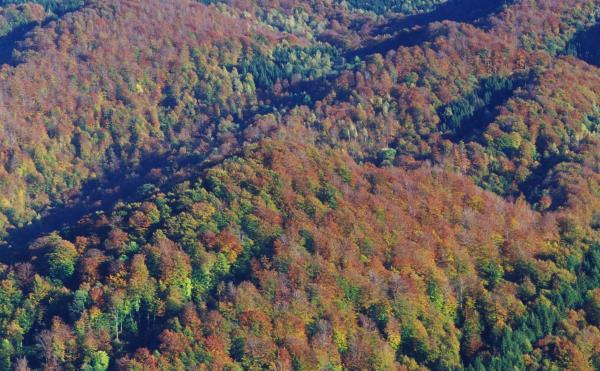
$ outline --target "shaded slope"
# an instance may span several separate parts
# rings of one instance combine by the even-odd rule
[[[512,3],[512,0],[452,0],[437,6],[433,11],[421,14],[413,15],[397,19],[393,19],[376,29],[376,34],[388,34],[396,32],[403,29],[425,26],[431,23],[443,21],[451,21],[465,23],[474,23],[480,21],[501,10],[506,6]]]
[[[567,45],[567,53],[575,56],[593,65],[600,67],[600,52],[598,48],[598,41],[600,38],[600,24],[597,24],[590,28],[577,32]]]
[[[0,8],[0,65],[7,63],[14,63],[12,56],[14,50],[19,42],[24,40],[27,33],[37,26],[41,24],[43,20],[48,18],[49,16],[41,6],[34,4],[27,3],[19,6],[11,5]]]
[[[289,66],[271,56],[289,41],[237,18],[235,8],[221,8],[234,16],[187,2],[153,2],[150,11],[137,2],[99,4],[36,33],[22,65],[2,71],[10,86],[1,90],[18,109],[6,129],[4,208],[16,225],[36,216],[14,213],[55,205],[37,224],[10,230],[9,242],[20,250],[19,263],[0,266],[0,363],[9,365],[25,356],[33,367],[153,369],[178,368],[312,369],[475,368],[540,368],[589,369],[597,366],[600,340],[595,308],[600,308],[598,226],[600,180],[597,100],[600,84],[596,69],[572,58],[554,58],[547,41],[566,40],[587,18],[594,1],[566,1],[521,1],[494,16],[489,29],[451,22],[436,25],[435,41],[364,58],[331,75],[312,65],[330,62],[321,49],[300,48]],[[463,99],[475,107],[460,115],[444,115]],[[43,198],[74,189],[74,200]],[[295,8],[287,12],[298,14],[310,25],[311,15]],[[45,86],[58,64],[57,85]],[[530,73],[537,77],[532,81],[518,77]]]
[[[349,53],[349,57],[368,55],[378,53],[383,55],[389,51],[402,47],[410,47],[421,44],[427,41],[432,41],[440,35],[439,28],[430,26],[439,21],[487,25],[486,19],[501,10],[512,2],[500,0],[486,0],[482,1],[472,0],[458,0],[446,2],[438,6],[431,12],[413,15],[389,21],[385,24],[377,27],[371,34],[375,37],[380,36],[384,38],[383,42],[376,39],[366,42],[369,44]]]
[[[289,364],[278,354],[289,351],[290,357],[309,368],[341,365],[360,368],[375,364],[385,368],[396,367],[393,347],[401,347],[403,355],[432,367],[459,367],[459,331],[453,319],[465,297],[480,298],[500,305],[519,306],[520,300],[509,291],[515,284],[501,279],[488,289],[503,295],[486,300],[475,277],[489,274],[481,266],[483,260],[510,272],[524,260],[542,272],[556,272],[558,268],[532,258],[536,254],[552,254],[554,250],[537,242],[557,238],[555,226],[521,204],[513,205],[479,189],[466,178],[436,169],[405,170],[356,165],[346,154],[294,143],[265,140],[186,181],[177,181],[161,190],[152,190],[135,202],[121,203],[106,211],[88,216],[59,233],[30,243],[30,260],[52,285],[63,285],[67,303],[94,282],[95,290],[79,309],[61,314],[58,296],[52,289],[42,296],[26,289],[25,296],[50,302],[41,318],[25,329],[29,342],[51,317],[57,315],[50,333],[70,332],[63,324],[80,323],[91,343],[100,337],[95,323],[117,321],[118,349],[107,351],[124,366],[140,364],[144,346],[161,350],[145,365],[150,368],[178,364],[186,368],[200,360],[180,356],[182,350],[216,368],[238,363],[247,368]],[[52,268],[52,250],[77,245],[76,271],[66,275]],[[177,327],[164,320],[181,313],[202,318],[188,335],[179,335]],[[72,362],[79,364],[90,362],[88,345],[83,344]],[[346,339],[343,343],[319,336],[319,331],[332,331]],[[214,341],[242,340],[242,347],[214,346]],[[261,357],[251,345],[252,336],[261,336]],[[217,335],[211,329],[215,321],[227,321]],[[325,326],[330,330],[299,331],[314,326]],[[164,301],[166,312],[151,304],[156,301]],[[31,365],[41,365],[43,360],[32,355]],[[115,319],[114,310],[123,311],[123,320]],[[358,345],[366,337],[373,346]],[[412,330],[427,325],[428,333]],[[326,359],[313,356],[325,352]]]
[[[16,56],[22,63],[15,68],[5,67],[0,74],[1,90],[0,114],[3,134],[0,177],[3,181],[3,198],[0,202],[4,216],[2,223],[6,225],[24,223],[36,215],[32,209],[39,209],[51,202],[60,202],[61,195],[94,173],[99,173],[103,169],[133,162],[144,150],[151,151],[167,142],[175,143],[177,136],[184,137],[191,147],[200,141],[189,135],[213,124],[220,114],[209,114],[217,109],[225,112],[230,109],[232,100],[214,91],[212,96],[193,98],[202,100],[197,109],[210,115],[188,119],[185,129],[174,122],[178,113],[163,107],[165,87],[184,63],[192,63],[196,72],[232,82],[232,78],[219,64],[225,65],[241,51],[241,42],[249,31],[248,24],[233,19],[197,3],[184,1],[173,4],[161,2],[141,9],[135,2],[98,4],[35,30]],[[213,59],[205,60],[201,55],[217,49],[225,40],[225,29],[229,43],[234,42],[232,50],[223,53],[219,62]],[[172,28],[165,32],[164,24],[180,24],[189,26],[189,32],[183,34]],[[204,81],[197,80],[199,92],[214,90]],[[244,98],[236,100],[236,109],[244,109]],[[244,92],[231,92],[223,94],[250,95]],[[147,37],[155,40],[151,45],[146,42]],[[92,48],[89,39],[98,40]],[[179,12],[179,6],[188,10],[184,13]],[[187,58],[182,58],[179,53],[186,53]]]

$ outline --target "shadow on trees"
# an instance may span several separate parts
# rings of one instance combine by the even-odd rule
[[[600,22],[591,27],[578,31],[569,42],[566,49],[566,53],[574,56],[598,67],[600,67],[600,48],[597,47],[600,40]]]
[[[335,83],[340,71],[312,80],[306,80],[297,82],[289,86],[285,95],[276,97],[272,100],[273,106],[280,110],[284,109],[289,110],[301,105],[306,105],[310,107],[316,102],[325,98],[335,87]]]
[[[159,182],[149,179],[150,170],[157,168],[161,168],[164,179],[170,179],[177,171],[186,170],[185,174],[190,177],[221,162],[228,157],[212,158],[196,154],[182,156],[168,155],[153,155],[145,157],[137,167],[123,166],[118,169],[104,172],[101,179],[89,180],[83,184],[77,195],[66,201],[63,205],[50,208],[44,212],[42,217],[25,226],[9,229],[0,249],[0,262],[12,264],[27,258],[28,254],[27,246],[34,240],[39,237],[76,223],[84,217],[92,213],[111,210],[119,202],[133,202],[141,200],[149,195],[142,193],[141,186],[149,182],[156,186]],[[164,186],[171,184],[167,181]]]
[[[236,115],[240,121],[238,130],[233,133],[233,146],[224,152],[216,151],[223,144],[218,137],[202,137],[209,149],[206,153],[194,153],[187,155],[176,154],[176,148],[162,155],[150,154],[141,159],[138,166],[122,165],[115,169],[104,169],[100,178],[86,181],[72,198],[67,199],[62,205],[54,205],[43,212],[42,217],[25,226],[12,228],[7,231],[7,235],[0,243],[0,262],[13,263],[26,260],[29,254],[27,246],[37,238],[76,223],[84,217],[95,212],[108,212],[119,202],[135,202],[143,199],[146,195],[140,193],[140,187],[147,183],[155,184],[163,182],[159,188],[166,187],[182,180],[181,173],[185,174],[186,179],[196,178],[209,168],[213,167],[238,154],[245,141],[244,131],[252,125],[257,115],[263,115],[279,109],[285,111],[303,104],[309,105],[327,95],[333,87],[337,73],[329,76],[313,80],[296,82],[290,86],[285,96],[273,99],[272,104],[261,110],[247,110],[241,115]],[[148,177],[152,169],[161,168],[162,174],[160,181]]]
[[[567,197],[563,187],[553,181],[552,176],[553,173],[559,173],[561,164],[565,164],[570,161],[567,157],[560,155],[542,159],[537,167],[533,169],[531,173],[522,184],[518,185],[520,190],[530,204],[534,204],[540,201],[543,189],[551,189],[553,190],[552,194],[553,198],[551,207],[547,210],[555,210],[567,201]]]
[[[537,75],[533,72],[504,77],[494,76],[479,81],[479,86],[476,90],[439,108],[438,113],[441,120],[440,126],[444,136],[455,143],[472,141],[482,143],[484,140],[482,136],[489,124],[494,122],[498,116],[500,107],[513,97],[518,89],[525,88],[536,80]],[[521,193],[531,205],[539,201],[543,189],[553,189],[558,190],[562,188],[557,184],[550,186],[547,182],[552,182],[551,175],[555,172],[560,170],[558,166],[570,161],[567,157],[559,155],[541,159],[539,165],[535,167],[525,180],[518,184],[518,192],[511,195],[517,197]],[[504,143],[501,138],[497,138],[496,149],[511,157],[518,150],[512,142]],[[566,196],[563,192],[557,191],[553,195],[553,206],[551,210],[555,209],[566,202]],[[545,145],[539,137],[536,146],[538,153],[544,153]]]
[[[386,39],[349,52],[345,55],[349,58],[377,53],[384,54],[399,47],[411,47],[432,40],[441,35],[439,30],[432,30],[429,26],[433,23],[443,21],[450,21],[475,24],[485,28],[484,18],[499,11],[506,5],[510,4],[514,0],[455,0],[440,5],[434,11],[395,19],[375,29],[372,36],[394,35]]]
[[[513,0],[453,0],[440,5],[434,10],[430,12],[418,14],[392,20],[386,24],[379,27],[375,30],[375,35],[380,35],[393,33],[399,30],[421,26],[425,26],[431,23],[445,20],[466,23],[475,23],[490,15],[499,11],[505,6],[513,2]]]
[[[80,10],[84,3],[76,0],[68,0],[63,3],[57,2],[53,4],[41,2],[45,7],[47,11],[51,11],[55,13],[47,17],[42,21],[34,21],[23,24],[14,28],[8,33],[0,38],[0,66],[7,64],[13,67],[23,62],[14,56],[14,51],[19,49],[19,44],[27,39],[29,32],[39,26],[44,27],[48,26],[51,22],[56,20],[68,14]],[[10,1],[5,4],[15,3]],[[0,3],[0,6],[5,5]]]
[[[400,31],[393,37],[377,43],[365,46],[359,49],[351,51],[347,54],[347,58],[363,57],[377,53],[384,55],[389,51],[402,47],[412,47],[433,39],[436,37],[442,35],[438,32],[434,32],[427,26],[425,27],[419,27],[415,29],[405,29]]]
[[[518,74],[508,77],[494,76],[487,78],[481,80],[476,90],[443,106],[438,109],[438,114],[441,119],[441,129],[448,138],[456,142],[461,141],[465,141],[474,139],[484,131],[489,123],[493,122],[499,113],[498,107],[504,105],[514,94],[516,90],[525,86],[535,79],[535,74],[531,73],[525,74]]]
[[[13,67],[19,63],[13,56],[13,51],[17,48],[19,43],[25,39],[28,33],[36,27],[41,23],[33,21],[19,26],[15,28],[10,32],[2,37],[0,37],[0,65],[7,64],[13,66]]]

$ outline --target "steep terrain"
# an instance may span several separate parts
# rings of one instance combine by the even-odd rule
[[[593,51],[600,5],[596,0],[434,1],[197,1],[185,0],[32,2],[0,1],[0,219],[0,369],[307,369],[599,369],[600,363],[600,71]]]

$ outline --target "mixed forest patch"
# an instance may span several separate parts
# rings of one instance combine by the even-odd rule
[[[591,370],[600,368],[600,72],[594,51],[599,7],[594,0],[436,1],[190,1],[0,1],[0,320],[0,369],[265,369],[572,369]]]

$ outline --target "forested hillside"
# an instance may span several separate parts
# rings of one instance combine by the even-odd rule
[[[101,370],[272,369],[289,370],[341,369],[600,370],[600,74],[598,53],[600,6],[598,0],[300,1],[229,0],[219,1],[168,0],[0,1],[0,369]]]

